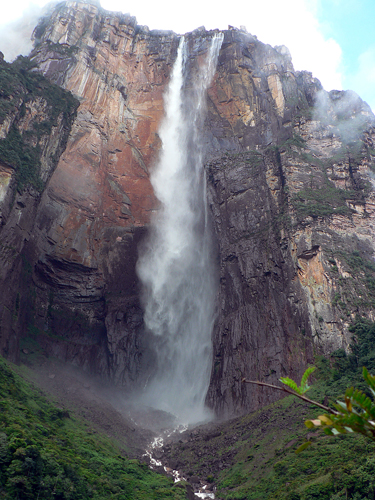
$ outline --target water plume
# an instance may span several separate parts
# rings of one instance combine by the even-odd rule
[[[168,90],[165,99],[165,117],[159,133],[162,143],[159,161],[151,176],[151,181],[160,204],[160,209],[152,221],[150,235],[140,252],[137,270],[144,289],[144,316],[146,327],[152,332],[157,358],[157,366],[145,389],[143,401],[152,406],[175,414],[180,420],[191,423],[207,418],[204,402],[209,380],[212,356],[211,339],[216,291],[216,276],[210,226],[206,202],[205,183],[203,166],[204,150],[201,138],[206,108],[206,93],[214,74],[222,39],[221,34],[213,37],[206,55],[191,83],[186,86],[188,55],[188,45],[185,39],[181,39]]]

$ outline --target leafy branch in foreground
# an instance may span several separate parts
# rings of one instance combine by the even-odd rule
[[[293,390],[300,395],[304,394],[311,387],[307,385],[308,377],[314,372],[316,368],[313,366],[309,367],[308,367],[302,377],[300,386],[298,387],[296,383],[291,379],[288,377],[284,377],[280,378],[281,382],[289,387]]]
[[[305,425],[309,428],[320,427],[326,434],[331,435],[354,433],[361,434],[375,442],[375,376],[372,376],[364,366],[363,371],[363,376],[371,394],[372,394],[373,400],[362,391],[351,387],[346,390],[345,395],[345,402],[339,401],[333,405],[335,409],[328,407],[306,397],[304,393],[310,388],[307,384],[308,377],[315,369],[315,367],[309,367],[302,377],[300,386],[298,387],[295,381],[287,377],[279,379],[285,386],[276,386],[262,382],[243,379],[243,383],[250,383],[268,387],[286,392],[295,396],[307,402],[325,410],[330,415],[324,414],[313,420],[306,420]],[[312,443],[308,441],[298,448],[296,452],[302,451]]]
[[[321,427],[326,434],[331,435],[353,433],[361,434],[375,442],[375,398],[374,401],[361,390],[350,387],[345,391],[345,402],[338,401],[333,405],[337,410],[332,416],[324,415],[320,416],[315,420],[308,420],[304,423],[308,428]],[[371,375],[365,367],[363,367],[363,376],[374,399],[375,396],[375,377]]]
[[[309,367],[305,372],[302,377],[300,387],[291,379],[287,377],[281,378],[280,381],[288,387],[282,386],[276,386],[268,383],[257,381],[251,381],[244,378],[242,380],[243,383],[248,383],[263,386],[282,391],[295,396],[310,404],[317,406],[328,412],[332,413],[336,413],[335,411],[327,406],[306,397],[304,393],[311,387],[307,385],[307,380],[309,376],[315,369],[315,367]]]

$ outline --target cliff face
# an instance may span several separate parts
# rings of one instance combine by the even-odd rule
[[[374,194],[371,182],[375,132],[371,110],[351,92],[325,92],[309,73],[295,73],[286,47],[267,47],[248,33],[231,28],[225,32],[216,73],[208,95],[208,114],[202,134],[205,142],[208,191],[220,266],[220,283],[217,319],[213,334],[214,358],[207,403],[223,416],[258,407],[278,396],[240,382],[244,377],[274,382],[282,375],[298,376],[316,352],[328,352],[348,345],[350,320],[358,313],[373,318],[375,293],[374,240]],[[148,177],[161,144],[157,133],[163,113],[163,96],[176,55],[179,38],[171,32],[156,32],[137,25],[133,17],[109,13],[86,3],[64,2],[39,24],[34,33],[37,44],[30,59],[50,81],[70,91],[81,102],[71,132],[60,116],[43,146],[55,163],[42,159],[43,181],[48,183],[41,197],[30,187],[11,204],[12,163],[2,165],[3,214],[12,213],[1,232],[2,243],[22,231],[22,244],[13,245],[18,271],[4,275],[3,288],[10,291],[3,308],[2,352],[18,359],[18,339],[32,333],[47,352],[89,369],[128,387],[143,383],[154,361],[144,329],[136,271],[137,247],[144,234],[152,212],[159,208]],[[203,28],[187,35],[191,70],[187,86],[201,55],[207,51],[207,32]],[[26,118],[43,116],[45,105],[42,100],[27,104]],[[8,137],[13,114],[5,112],[0,137]],[[22,117],[16,122],[22,136],[31,122]],[[9,243],[3,266],[14,269]],[[24,286],[19,288],[21,268]],[[31,208],[24,213],[20,203]]]
[[[31,290],[27,287],[32,270],[31,265],[26,256],[26,249],[32,237],[35,219],[41,196],[41,192],[51,176],[58,160],[65,147],[78,103],[71,95],[51,83],[39,74],[27,71],[28,61],[21,58],[12,65],[0,61],[0,202],[0,264],[1,268],[0,281],[1,294],[0,299],[0,351],[13,359],[17,359],[19,355],[19,338],[29,332],[32,325],[25,323],[24,317],[25,309],[24,304],[29,301]]]
[[[286,48],[271,49],[237,31],[226,32],[215,83],[209,92],[210,102],[209,129],[215,133],[220,122],[228,137],[233,130],[232,149],[223,146],[219,155],[207,163],[209,196],[219,248],[220,262],[220,287],[217,324],[214,333],[214,361],[207,401],[221,414],[227,415],[270,402],[275,395],[262,388],[241,382],[242,378],[265,380],[274,383],[285,373],[299,377],[304,366],[314,362],[313,355],[347,347],[350,339],[349,324],[356,314],[373,317],[374,297],[374,193],[372,183],[374,163],[374,118],[368,106],[352,92],[325,92],[309,73],[294,73]]]
[[[149,180],[149,171],[160,145],[157,132],[163,109],[163,94],[177,49],[178,39],[174,34],[150,33],[137,27],[135,19],[128,16],[116,16],[91,5],[68,2],[52,13],[45,23],[41,23],[34,33],[39,43],[31,58],[48,78],[72,92],[80,101],[80,107],[65,151],[43,196],[36,219],[34,238],[30,245],[35,264],[34,283],[37,289],[35,307],[41,312],[34,325],[44,333],[43,342],[48,352],[87,367],[122,384],[132,383],[144,372],[142,358],[147,363],[147,349],[141,335],[142,323],[138,284],[135,272],[138,244],[151,213],[157,205]],[[59,338],[51,340],[50,333]]]

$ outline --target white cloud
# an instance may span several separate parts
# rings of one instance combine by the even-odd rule
[[[19,15],[14,19],[13,11],[9,12],[7,19],[12,19],[9,23],[0,25],[0,49],[4,54],[6,61],[13,61],[19,54],[26,55],[32,50],[32,43],[30,39],[32,32],[36,25],[41,14],[42,8],[35,4],[29,4],[23,3],[20,10],[18,11]],[[5,17],[1,19],[4,21]]]
[[[354,74],[346,76],[345,83],[349,87],[355,89],[362,99],[366,101],[375,113],[375,45],[372,45],[358,57],[358,69]]]
[[[298,0],[286,0],[282,2],[278,0],[269,0],[258,4],[257,8],[249,8],[246,12],[247,21],[245,21],[245,15],[241,12],[242,24],[247,24],[248,30],[262,41],[274,45],[282,44],[287,46],[291,53],[294,66],[296,70],[304,70],[311,71],[315,77],[319,78],[326,90],[342,89],[342,78],[341,69],[342,51],[337,42],[332,39],[325,39],[316,16],[315,6],[314,2]]]
[[[218,1],[214,3],[200,0],[191,0],[184,5],[178,2],[168,0],[150,1],[144,1],[133,6],[125,6],[133,9],[130,13],[135,16],[140,24],[146,24],[152,29],[172,29],[179,33],[184,33],[203,25],[208,29],[226,29],[228,25],[239,27],[244,24],[250,33],[257,36],[260,41],[274,45],[287,45],[292,55],[294,65],[297,70],[309,70],[319,79],[327,90],[342,88],[341,60],[342,56],[340,45],[332,39],[325,39],[316,16],[317,0],[262,0],[241,0],[233,3],[228,7],[228,1]],[[118,0],[101,0],[102,7],[113,10],[119,10],[124,4]]]

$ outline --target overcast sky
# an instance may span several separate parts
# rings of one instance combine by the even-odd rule
[[[326,90],[339,89],[351,89],[355,91],[375,109],[375,0],[238,0],[231,2],[219,0],[212,1],[200,0],[192,0],[181,2],[174,0],[138,0],[134,3],[121,0],[101,0],[102,8],[133,14],[137,19],[138,23],[147,25],[152,29],[171,29],[178,33],[184,33],[203,25],[208,29],[226,29],[228,25],[239,27],[244,25],[250,33],[257,36],[259,40],[272,45],[286,45],[291,52],[295,69],[311,71],[315,77],[319,78]],[[4,52],[7,60],[14,58],[20,52],[27,53],[31,47],[28,38],[46,0],[3,0],[0,22],[0,50]],[[19,22],[22,16],[22,28]]]

